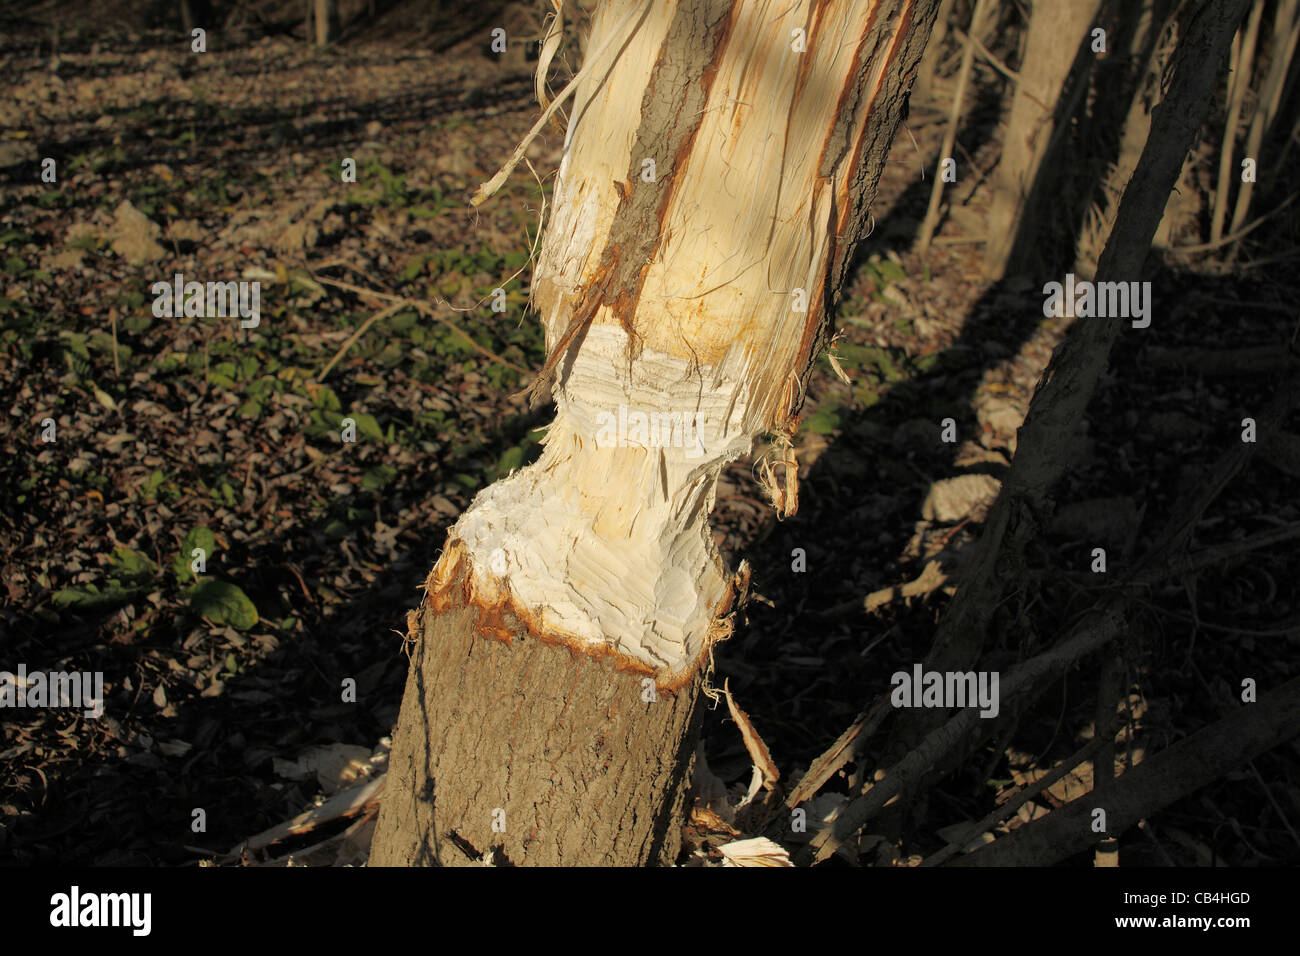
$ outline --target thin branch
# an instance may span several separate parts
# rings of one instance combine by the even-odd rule
[[[824,860],[852,838],[882,809],[921,780],[930,768],[960,749],[968,738],[984,739],[991,732],[997,721],[983,721],[976,708],[966,708],[930,733],[865,793],[851,801],[831,825],[817,834],[800,855],[800,862],[806,865]],[[1126,621],[1125,611],[1128,602],[1120,596],[1109,600],[1078,623],[1065,638],[1042,653],[1019,664],[1002,680],[1000,697],[1004,707],[1022,698],[1032,700],[1034,688],[1043,688],[1083,657],[1100,649],[1123,632]]]
[[[945,136],[938,156],[940,168],[951,155],[959,126],[975,49],[971,38],[967,36],[964,41],[964,49]],[[945,186],[944,176],[940,173],[933,182],[927,213],[919,229],[915,247],[917,252],[925,252],[929,247],[939,220],[940,209]],[[977,0],[972,13],[972,30],[980,24],[988,0]]]
[[[568,98],[574,94],[579,83],[593,70],[608,46],[617,39],[626,42],[625,29],[632,21],[634,14],[639,14],[638,18],[644,18],[655,0],[648,0],[642,9],[633,7],[621,23],[608,36],[601,47],[588,56],[586,63],[547,107],[534,125],[517,146],[511,157],[491,179],[480,185],[469,202],[476,208],[497,192],[523,158],[527,148]]]
[[[1239,240],[1257,228],[1296,199],[1299,194],[1294,193],[1272,210],[1262,215],[1247,225],[1230,234],[1202,244],[1183,246],[1169,246],[1166,251],[1183,254],[1190,254],[1210,251],[1235,242]]]
[[[321,382],[342,358],[353,344],[376,322],[391,315],[405,307],[401,303],[395,303],[372,315],[356,329],[352,335],[346,340],[333,357],[317,375],[314,381]]]
[[[942,849],[927,857],[921,862],[920,867],[939,866],[962,851],[979,835],[991,830],[1012,815],[1024,804],[1052,786],[1091,757],[1102,747],[1104,740],[1100,737],[1095,737],[1046,775],[1031,785],[1018,790],[1013,797],[964,830],[960,838],[952,841]]]
[[[977,38],[968,35],[958,28],[954,28],[954,34],[964,42],[969,39],[973,44],[976,50],[1000,73],[1014,84],[1019,82],[1019,74],[1010,69],[997,57]]]
[[[349,283],[325,277],[312,273],[314,280],[361,295],[395,303],[401,307],[412,308],[430,317],[443,324],[466,340],[474,349],[489,358],[527,376],[533,373],[481,345],[455,323],[440,314],[427,303],[369,289]]]
[[[1300,733],[1300,678],[1296,678],[1248,705],[1149,758],[1119,777],[1104,799],[1107,834],[1119,835],[1145,818]],[[1001,838],[951,862],[955,866],[1052,865],[1098,842],[1090,826],[1099,802],[1091,792]]]

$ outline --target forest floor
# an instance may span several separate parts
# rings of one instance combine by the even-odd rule
[[[435,53],[372,41],[318,53],[290,37],[250,40],[194,57],[174,36],[144,34],[101,43],[66,35],[56,55],[39,34],[11,33],[0,44],[0,186],[8,198],[0,215],[0,669],[103,671],[106,714],[97,720],[61,708],[6,712],[0,744],[0,856],[19,863],[196,864],[293,815],[371,766],[367,758],[393,728],[407,667],[401,636],[448,526],[482,486],[533,458],[547,413],[515,397],[542,360],[541,329],[525,312],[528,254],[562,139],[547,131],[528,152],[544,184],[522,170],[481,210],[466,197],[496,170],[537,116],[528,64],[504,65],[470,42]],[[787,781],[809,765],[890,681],[924,655],[947,592],[863,603],[868,594],[918,578],[931,560],[954,576],[1007,469],[1034,386],[1069,320],[1043,320],[1041,281],[1018,276],[992,287],[979,277],[982,177],[960,186],[938,243],[924,256],[909,251],[926,203],[945,103],[915,103],[882,178],[874,232],[837,317],[843,384],[820,359],[796,445],[802,482],[798,515],[778,523],[746,461],[727,469],[713,526],[726,557],[751,561],[756,592],[745,626],[717,652],[717,674],[754,721]],[[1158,318],[1147,331],[1124,333],[1078,437],[1050,538],[1033,546],[1033,578],[1007,608],[1007,632],[1046,639],[1097,595],[1088,552],[1101,539],[1115,575],[1268,395],[1261,376],[1195,371],[1166,359],[1175,350],[1285,344],[1294,331],[1297,280],[1267,269],[1187,269],[1171,258],[1154,276]],[[1130,756],[1180,739],[1233,707],[1240,673],[1269,687],[1300,672],[1296,554],[1280,547],[1153,591],[1134,619],[1126,651]],[[1300,862],[1300,750],[1292,744],[1170,806],[1121,846],[1122,865]],[[983,753],[980,767],[951,778],[892,839],[863,842],[863,862],[906,863],[941,847],[946,826],[975,819],[1078,747],[1094,720],[1096,665],[1074,672]],[[1261,461],[1233,483],[1197,533],[1205,544],[1300,521],[1293,475]],[[261,325],[154,316],[152,286],[177,274],[200,281],[260,281]],[[729,786],[748,783],[751,760],[725,706],[709,713],[703,739],[710,769]],[[1010,826],[1047,812],[1091,785],[1088,764],[1022,808]],[[967,142],[978,168],[993,167],[997,142]],[[509,293],[504,316],[480,304],[500,285]],[[357,422],[358,441],[342,446],[335,436],[344,416]],[[208,553],[202,584],[187,563],[194,546]],[[393,300],[451,307],[399,307],[352,336]],[[57,184],[38,182],[41,158],[57,159]],[[953,417],[961,440],[940,443],[937,423]],[[849,782],[836,778],[820,808],[832,809]],[[356,159],[357,183],[339,181],[342,157]]]

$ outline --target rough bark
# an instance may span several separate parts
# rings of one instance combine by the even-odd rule
[[[747,579],[726,569],[708,525],[718,474],[766,433],[791,433],[812,361],[829,336],[829,312],[868,221],[871,199],[939,0],[678,0],[613,0],[597,9],[573,100],[551,217],[533,277],[533,299],[546,331],[548,357],[533,393],[549,385],[558,409],[538,461],[483,491],[451,530],[413,636],[419,641],[394,744],[394,774],[375,835],[377,863],[460,862],[452,833],[518,863],[645,863],[670,859],[691,757],[692,721],[714,643],[728,636]],[[786,449],[770,474],[773,498],[789,514],[796,500],[793,456]],[[484,809],[506,809],[506,834],[485,834]],[[659,700],[639,704],[647,677]],[[628,427],[637,413],[651,420],[650,431]]]
[[[412,667],[399,718],[404,740],[391,756],[382,825],[415,838],[375,840],[370,865],[474,865],[488,853],[497,866],[526,862],[531,865],[672,863],[681,848],[681,807],[691,767],[690,741],[697,722],[701,672],[675,691],[650,696],[641,676],[621,668],[612,656],[597,658],[533,634],[510,614],[474,606],[466,597],[463,561],[455,563],[448,582],[430,581],[431,601],[413,623]]]

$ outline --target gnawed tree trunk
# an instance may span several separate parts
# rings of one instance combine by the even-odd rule
[[[613,0],[597,10],[576,90],[549,223],[533,279],[533,300],[545,325],[548,357],[538,384],[550,384],[557,408],[540,460],[483,491],[452,528],[410,632],[416,642],[370,862],[466,864],[489,848],[498,862],[639,864],[671,861],[680,849],[681,808],[690,777],[698,702],[715,643],[729,635],[747,576],[727,570],[707,525],[719,472],[768,433],[779,450],[764,470],[775,505],[788,515],[798,502],[795,465],[788,441],[812,363],[829,334],[829,310],[867,223],[870,205],[938,0]]]
[[[1039,201],[1044,191],[1038,182],[1059,118],[1071,111],[1063,109],[1061,95],[1095,19],[1101,0],[1033,0],[1016,90],[1008,116],[1001,157],[993,176],[994,193],[988,217],[988,236],[983,267],[986,278],[1001,279],[1021,252],[1033,246],[1039,220],[1050,204]]]

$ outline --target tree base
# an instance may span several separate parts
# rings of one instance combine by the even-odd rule
[[[369,865],[477,865],[489,851],[495,865],[633,865],[672,864],[681,850],[683,805],[689,785],[701,714],[698,705],[707,655],[675,689],[656,688],[653,679],[632,671],[613,655],[597,657],[533,633],[509,611],[481,608],[465,599],[464,566],[429,605],[410,615],[412,659]]]

